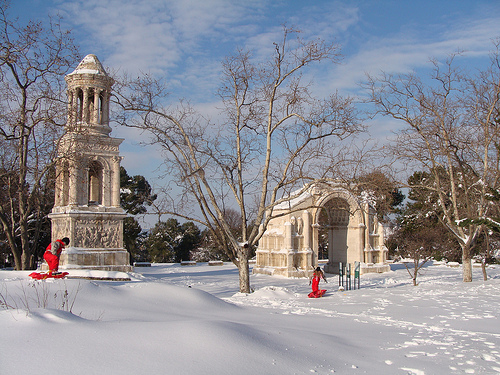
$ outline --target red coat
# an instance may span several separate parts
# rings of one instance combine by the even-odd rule
[[[48,251],[54,255],[59,256],[64,248],[65,248],[65,243],[58,239],[58,240],[55,241],[47,246],[46,251],[47,252]]]
[[[60,240],[57,240],[52,243],[48,245],[44,254],[44,258],[47,262],[50,271],[58,271],[59,262],[59,258],[62,251],[65,247],[65,243]]]
[[[314,271],[312,279],[312,292],[308,294],[309,298],[317,298],[323,296],[326,291],[326,290],[321,289],[320,291],[319,287],[319,283],[322,277],[326,283],[326,280],[322,272],[318,272]]]

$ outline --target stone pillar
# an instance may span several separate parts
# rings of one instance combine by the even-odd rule
[[[291,223],[287,221],[284,225],[285,227],[285,241],[284,246],[285,244],[285,249],[288,250],[293,249],[292,229],[292,225]]]
[[[111,206],[116,207],[120,207],[120,164],[122,157],[118,156],[114,156],[112,159],[112,179],[111,184],[112,188],[111,195],[112,197],[111,202]]]
[[[388,251],[385,245],[384,230],[384,226],[379,221],[378,225],[378,229],[377,231],[379,235],[379,263],[385,263],[387,260],[387,251]]]
[[[68,115],[67,116],[67,120],[68,124],[72,125],[74,123],[73,114],[73,101],[74,99],[73,90],[68,89],[67,92],[68,101],[67,106]]]
[[[291,222],[288,221],[284,223],[284,253],[285,259],[283,259],[284,263],[281,264],[281,267],[284,267],[284,276],[290,277],[293,272],[293,259],[294,255],[293,242],[292,232],[293,226]]]
[[[109,121],[109,104],[110,96],[109,92],[105,91],[104,91],[102,95],[102,112],[101,116],[102,116],[101,120],[101,124],[107,124]]]
[[[78,170],[76,164],[76,162],[72,161],[70,163],[69,186],[69,200],[68,204],[72,206],[77,206],[78,204],[78,193],[77,189],[78,185]]]
[[[72,94],[73,98],[72,103],[71,117],[72,119],[70,124],[75,125],[80,121],[78,113],[79,109],[79,93],[77,88],[74,88],[70,90]]]
[[[85,177],[82,182],[82,189],[83,197],[84,195],[83,201],[85,204],[89,204],[91,197],[92,194],[90,190],[91,190],[91,184],[90,169],[88,165],[84,170],[85,176]]]
[[[359,248],[358,250],[362,256],[360,257],[361,261],[367,263],[368,261],[367,257],[368,257],[367,249],[367,245],[365,243],[365,232],[367,232],[367,226],[362,223],[361,222],[358,226],[359,230]]]
[[[83,90],[83,97],[82,116],[82,122],[85,122],[83,123],[88,124],[89,120],[89,90],[86,86]]]
[[[312,231],[312,242],[313,258],[314,256],[317,260],[318,255],[319,229],[320,225],[317,223],[311,225]]]
[[[99,106],[100,89],[99,91],[96,87],[94,90],[94,98],[93,117],[93,123],[98,124],[100,124],[99,114],[100,104]]]
[[[302,214],[303,228],[303,239],[302,256],[304,259],[303,263],[304,271],[304,276],[309,276],[309,275],[313,268],[317,263],[317,257],[315,258],[312,250],[311,241],[311,215],[308,210],[304,210]]]
[[[302,215],[303,223],[303,250],[311,249],[311,232],[310,215],[309,211],[305,210],[304,211]]]
[[[363,215],[365,223],[365,229],[364,233],[365,235],[364,242],[364,246],[366,250],[371,250],[370,247],[370,229],[371,225],[369,211],[369,206],[367,202],[364,207]],[[369,261],[371,262],[371,258]]]

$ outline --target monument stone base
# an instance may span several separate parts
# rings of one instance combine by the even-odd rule
[[[123,220],[126,215],[121,208],[110,208],[96,207],[92,212],[92,208],[84,208],[59,209],[60,212],[54,212],[49,215],[52,221],[52,240],[66,237],[70,238],[70,245],[61,254],[59,267],[64,270],[73,269],[81,269],[128,272],[133,270],[130,261],[129,253],[122,247],[123,241]]]

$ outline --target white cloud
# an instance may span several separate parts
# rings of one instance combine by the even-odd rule
[[[80,42],[86,48],[96,48],[99,54],[103,52],[107,54],[105,61],[107,65],[134,73],[140,70],[156,72],[169,68],[179,61],[181,54],[172,26],[170,14],[163,9],[158,2],[150,1],[151,2],[133,0],[129,1],[111,0],[103,3],[97,0],[78,0],[64,3],[60,7],[67,12],[68,16],[78,27]]]
[[[376,75],[383,71],[390,73],[402,73],[428,66],[430,59],[435,58],[439,60],[444,60],[452,53],[462,50],[465,58],[480,56],[485,59],[493,48],[492,39],[499,36],[498,26],[499,18],[489,18],[472,20],[468,22],[456,22],[440,34],[434,35],[432,40],[419,38],[418,34],[410,34],[400,33],[383,37],[372,37],[359,47],[358,52],[346,57],[342,65],[337,66],[329,72],[329,78],[325,81],[330,82],[330,86],[340,90],[357,91],[357,85],[366,79],[366,73]]]
[[[164,73],[170,69],[183,65],[188,56],[206,55],[211,52],[205,49],[204,41],[216,42],[232,38],[242,31],[237,27],[259,10],[261,1],[254,1],[245,6],[229,0],[185,0],[181,1],[147,0],[110,0],[103,2],[99,0],[72,0],[61,4],[59,9],[66,13],[66,19],[72,21],[78,28],[82,44],[89,48],[95,48],[107,54],[105,61],[107,65],[133,73],[144,71],[155,73]]]

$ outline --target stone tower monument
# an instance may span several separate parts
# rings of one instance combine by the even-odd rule
[[[120,205],[120,165],[119,146],[124,139],[110,138],[109,115],[109,105],[111,89],[114,82],[107,74],[96,56],[91,54],[85,57],[74,71],[66,76],[68,99],[68,113],[64,136],[60,140],[56,170],[55,206],[49,216],[52,222],[52,240],[69,236],[71,242],[61,255],[60,269],[90,269],[120,271],[131,271],[128,252],[123,248],[123,220],[126,215]]]

